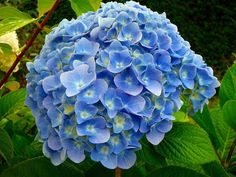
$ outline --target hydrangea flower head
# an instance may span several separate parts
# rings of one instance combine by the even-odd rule
[[[43,143],[43,153],[56,165],[60,164],[67,158],[78,164],[89,156],[93,160],[99,162],[104,166],[111,169],[118,168],[127,169],[133,166],[136,160],[135,151],[142,148],[140,141],[144,135],[151,144],[158,145],[164,138],[166,133],[172,129],[173,113],[179,111],[182,105],[181,95],[185,94],[190,98],[194,112],[202,110],[204,105],[215,93],[215,88],[219,86],[219,82],[213,75],[212,69],[205,64],[201,56],[194,53],[190,48],[190,44],[180,36],[176,26],[167,19],[165,14],[159,14],[135,2],[131,1],[124,4],[114,2],[106,3],[96,12],[88,12],[77,18],[70,21],[64,20],[47,36],[42,50],[33,63],[28,63],[27,87],[28,93],[26,103],[31,109],[36,119],[36,123]]]

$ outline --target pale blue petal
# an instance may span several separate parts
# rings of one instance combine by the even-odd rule
[[[154,145],[158,145],[164,138],[165,134],[158,131],[157,131],[155,127],[152,127],[149,133],[146,134],[146,137],[148,141]]]

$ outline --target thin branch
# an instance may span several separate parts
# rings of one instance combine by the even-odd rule
[[[224,160],[220,157],[218,150],[215,149],[215,152],[222,166],[224,166],[224,162],[225,164]]]
[[[225,162],[225,166],[228,167],[230,163],[231,158],[233,154],[236,144],[236,136],[233,142],[230,147],[230,150],[229,151]]]
[[[116,168],[115,171],[115,177],[121,177],[122,170],[120,168]]]
[[[27,42],[25,46],[19,55],[18,54],[14,62],[11,67],[4,76],[0,83],[0,88],[6,83],[8,79],[17,65],[20,61],[26,52],[32,45],[34,41],[45,25],[53,13],[57,8],[61,0],[56,0],[56,1],[43,20],[38,26],[38,27],[35,31],[33,35]]]

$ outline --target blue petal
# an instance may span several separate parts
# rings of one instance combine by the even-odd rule
[[[99,129],[96,133],[95,135],[89,137],[89,140],[91,143],[98,144],[104,143],[108,141],[110,137],[110,130],[108,129]]]
[[[139,28],[139,26],[136,22],[132,22],[134,23],[131,23],[124,27],[122,29],[118,36],[118,40],[121,41],[128,41],[132,44],[134,44],[140,41],[142,37],[142,34]]]
[[[117,156],[114,154],[110,154],[112,155],[108,156],[106,160],[101,161],[102,165],[109,169],[113,169],[117,168]]]
[[[180,78],[183,80],[189,79],[193,79],[195,78],[197,69],[195,65],[193,64],[184,64],[180,69]]]
[[[174,72],[170,72],[168,73],[167,74],[167,79],[169,83],[170,84],[174,86],[178,86],[181,85],[181,82],[177,76]]]
[[[47,92],[55,90],[61,86],[60,79],[58,75],[52,75],[47,77],[42,80],[42,85],[45,92],[45,93],[49,93]]]
[[[81,150],[76,148],[72,148],[74,149],[67,150],[67,155],[69,159],[76,163],[78,163],[82,162],[85,158],[85,156],[84,151]]]
[[[132,128],[134,125],[131,118],[128,114],[124,113],[119,113],[114,117],[113,122],[114,120],[113,125],[113,132],[116,133],[120,133],[124,130],[128,130]]]
[[[69,64],[71,57],[74,52],[74,45],[67,47],[63,47],[60,52],[59,55],[60,59],[61,57],[61,62],[64,64]]]
[[[62,73],[60,77],[61,82],[64,86],[66,89],[66,95],[69,97],[73,96],[77,94],[82,90],[91,84],[96,78],[96,74],[93,72],[88,73],[89,66],[85,64],[80,64],[76,69]]]
[[[209,86],[210,87],[204,86],[203,86],[199,88],[199,93],[203,95],[205,97],[209,99],[210,98],[214,96],[216,92],[215,88],[213,88]]]
[[[110,61],[109,57],[109,53],[108,53],[105,51],[101,51],[100,54],[99,58],[96,60],[96,63],[101,66],[103,67],[107,67],[109,65]]]
[[[107,68],[110,72],[114,73],[118,73],[122,71],[128,67],[130,66],[132,59],[130,56],[129,52],[126,50],[122,51],[116,52],[111,52],[109,53],[110,63],[109,63]]]
[[[149,133],[146,134],[146,137],[148,141],[154,145],[158,145],[164,138],[165,134],[158,131],[157,131],[155,127],[152,127]]]
[[[171,58],[169,54],[166,50],[160,49],[156,51],[154,55],[155,62],[157,65],[157,66],[160,70],[168,72],[171,71]]]
[[[116,22],[120,23],[121,25],[125,26],[132,22],[132,20],[129,15],[125,12],[120,12],[118,16],[116,18]]]
[[[143,89],[143,86],[140,84],[135,75],[131,69],[128,69],[123,72],[119,74],[116,75],[114,79],[115,84],[118,88],[131,95],[135,96],[141,93]]]
[[[51,134],[48,138],[48,147],[51,148],[51,149],[56,151],[61,149],[62,147],[61,140],[60,142],[60,137],[55,133],[56,134]]]
[[[127,142],[125,138],[122,134],[113,134],[113,136],[112,134],[108,143],[111,145],[112,149],[115,154],[118,154],[124,150],[127,146]]]
[[[213,81],[213,78],[207,70],[202,68],[203,69],[198,68],[197,71],[197,75],[199,84],[202,86],[206,85],[210,85]]]
[[[115,89],[109,88],[105,94],[101,96],[100,101],[101,99],[102,104],[106,107],[108,114],[108,116],[112,118],[116,115],[118,110],[121,110],[123,105],[122,104],[121,100],[117,97],[117,91]]]
[[[145,103],[145,99],[143,97],[139,96],[134,96],[128,95],[124,93],[120,93],[120,97],[121,97],[124,108],[128,111],[132,113],[136,114],[140,112],[144,109]]]
[[[154,48],[156,46],[157,42],[157,37],[156,33],[152,32],[142,31],[142,38],[140,42],[142,46],[147,48],[150,49]]]
[[[132,150],[125,150],[125,151],[118,155],[118,167],[124,169],[128,169],[130,168],[135,164],[136,160],[136,155],[134,151]]]
[[[62,63],[59,57],[57,55],[56,59],[54,55],[53,57],[47,56],[51,58],[47,61],[47,63],[46,64],[48,68],[48,69],[54,73],[58,73],[62,68]]]
[[[94,57],[88,57],[88,56],[80,58],[80,56],[81,55],[76,54],[74,55],[73,55],[71,59],[74,70],[75,69],[80,66],[80,65],[85,64],[89,66],[88,72],[95,72],[96,65]],[[78,56],[79,58],[77,58]]]
[[[104,70],[102,71],[97,73],[97,77],[98,79],[102,79],[105,80],[108,86],[111,87],[115,86],[113,80],[113,74],[110,72],[106,70]]]
[[[91,159],[95,161],[100,161],[107,160],[107,159],[111,152],[111,150],[110,146],[109,146],[106,144],[97,144],[95,148],[92,150],[91,155]]]
[[[99,49],[99,44],[95,42],[92,42],[87,39],[83,37],[84,38],[81,38],[77,43],[76,41],[75,47],[75,51],[77,54],[84,55],[92,56],[94,57],[98,51]]]
[[[47,114],[51,121],[52,127],[56,127],[60,125],[61,124],[63,120],[63,116],[64,116],[62,112],[57,108],[53,107],[52,107],[48,109]]]
[[[107,91],[108,87],[107,83],[102,79],[97,79],[92,85],[88,87],[84,90],[79,93],[77,97],[78,99],[79,100],[84,102],[88,104],[93,104],[99,101],[99,98]]]
[[[44,116],[38,116],[40,117],[36,118],[36,124],[38,128],[40,135],[42,139],[46,139],[48,138],[50,129],[51,129],[49,119],[48,121],[47,116],[43,117]]]
[[[93,116],[97,114],[98,109],[93,105],[86,104],[86,103],[81,101],[77,101],[75,104],[75,112],[77,120],[78,125],[79,124],[83,123],[83,122],[93,118]]]
[[[162,121],[156,125],[156,129],[160,132],[165,133],[169,132],[171,129],[173,124],[172,121],[162,120],[164,121]]]
[[[57,166],[64,162],[66,159],[66,151],[63,149],[59,151],[54,151],[49,148],[46,142],[43,145],[43,153],[46,157],[50,158],[51,161],[53,165]]]
[[[44,108],[47,108],[48,109],[53,106],[53,97],[48,95],[48,96],[43,99],[43,103],[42,103]]]
[[[148,90],[157,96],[160,96],[161,94],[162,89],[162,85],[159,83],[161,82],[155,81],[154,80],[152,81],[145,86],[147,90]]]
[[[67,33],[74,36],[80,36],[84,34],[86,32],[87,28],[85,24],[80,21],[74,21],[71,25],[66,28]]]
[[[164,32],[160,30],[157,31],[158,41],[158,48],[161,49],[168,50],[171,46],[171,42],[172,42],[170,37],[166,34],[164,34]]]
[[[184,64],[186,65],[182,65],[182,67],[181,67],[179,72],[180,74],[180,78],[182,81],[184,86],[190,89],[193,89],[194,87],[194,79],[196,75],[196,70],[197,72],[196,66],[192,64]]]
[[[85,134],[84,133],[82,132],[87,132],[86,134],[89,135],[94,135],[96,133],[96,129],[104,129],[106,125],[106,122],[104,118],[100,117],[95,117],[95,118],[88,120],[77,126],[77,132],[81,135]],[[88,124],[90,127],[90,125],[94,128],[92,129],[88,128]],[[85,128],[84,130],[82,129]]]
[[[110,17],[106,18],[102,17],[98,17],[98,23],[99,27],[103,29],[104,28],[110,28],[115,20],[114,18],[108,18]]]
[[[119,41],[115,40],[116,41],[113,41],[107,49],[108,52],[117,52],[124,51],[124,50],[128,51],[128,48],[122,45]]]

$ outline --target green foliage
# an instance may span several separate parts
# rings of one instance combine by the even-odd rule
[[[68,0],[71,2],[71,6],[73,10],[74,10],[77,15],[78,16],[82,14],[83,13],[90,11],[96,11],[100,6],[101,0]]]
[[[199,173],[193,170],[189,169],[185,167],[172,166],[168,166],[168,167],[161,168],[156,170],[149,175],[146,176],[149,177],[206,177],[208,176]]]
[[[157,167],[163,167],[167,165],[167,164],[164,157],[155,151],[155,150],[154,146],[150,144],[150,143],[145,140],[143,140],[142,143],[142,149],[137,152],[139,158],[143,160],[142,161],[151,165],[153,165]]]
[[[224,76],[222,81],[221,84],[219,95],[220,97],[220,104],[222,108],[225,103],[225,102],[232,99],[236,99],[236,63],[230,67]]]
[[[45,13],[49,11],[52,7],[53,5],[56,1],[57,0],[38,0],[38,9],[37,9],[39,13],[39,17],[43,16],[44,14]]]
[[[0,19],[2,19],[0,22],[0,36],[8,32],[14,31],[36,20],[37,19],[35,19],[31,17],[27,14],[20,11],[15,8],[11,7],[1,7],[0,10]]]
[[[64,163],[61,165],[57,167],[52,165],[50,161],[44,157],[40,156],[42,157],[31,158],[33,159],[28,159],[16,164],[4,171],[3,172],[0,176],[1,177],[31,177],[35,176],[44,177],[51,177],[52,175],[58,177],[63,177],[67,176],[74,177],[83,177],[83,175],[78,168],[75,167],[68,163]]]
[[[24,103],[26,94],[26,90],[24,89],[19,89],[19,90],[12,92],[9,93],[1,98],[0,99],[0,119],[1,121],[1,117],[5,116],[7,114],[11,111],[13,111],[13,109],[17,106],[21,104],[22,105]]]
[[[10,55],[12,52],[12,47],[8,44],[4,43],[0,43],[0,53],[5,53],[3,54]]]
[[[224,118],[227,124],[236,131],[236,100],[230,100],[228,101],[224,104],[223,109]]]
[[[0,10],[0,19],[5,19],[10,17],[17,18],[27,19],[31,19],[30,15],[29,15],[26,13],[24,13],[13,7],[7,6],[3,7],[1,7]]]
[[[202,128],[208,133],[209,137],[211,140],[215,148],[218,148],[220,145],[218,138],[216,134],[216,131],[211,119],[209,111],[207,106],[205,105],[202,114],[200,111],[193,116],[192,117],[198,124],[201,128]]]
[[[205,173],[211,177],[218,177],[216,176],[223,177],[229,177],[229,175],[220,164],[219,162],[215,161],[213,162],[207,163],[202,165],[203,170],[204,168]]]
[[[233,129],[224,121],[223,112],[220,108],[221,107],[217,107],[217,108],[212,109],[210,113],[213,122],[214,128],[215,126],[217,136],[219,140],[220,147],[217,149],[220,157],[223,159],[226,159],[227,154],[229,151],[230,147],[233,142],[235,137],[235,133]]]
[[[168,159],[169,159],[183,163],[194,164],[201,164],[216,160],[216,157],[213,148],[206,132],[205,132],[201,129],[200,128],[190,124],[186,123],[175,123],[172,130],[168,133],[163,141],[157,146],[156,145],[156,150],[162,155]]]
[[[0,158],[1,156],[9,163],[11,158],[13,157],[13,145],[10,137],[6,131],[4,129],[0,128]]]

